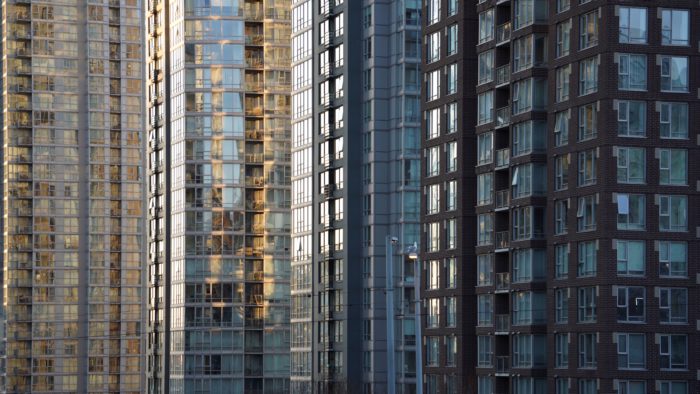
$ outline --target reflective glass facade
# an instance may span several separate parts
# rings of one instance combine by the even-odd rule
[[[149,7],[148,71],[149,129],[149,278],[149,390],[156,392],[286,392],[289,388],[289,355],[290,173],[290,63],[291,5],[289,1],[248,1],[228,0],[218,2],[196,1],[152,1]]]
[[[143,151],[144,143],[142,111],[142,2],[137,0],[80,2],[72,0],[40,1],[12,1],[2,3],[3,71],[6,78],[3,87],[3,172],[4,248],[3,259],[4,311],[6,319],[6,341],[4,387],[5,392],[142,392],[143,346],[142,280],[145,257],[143,250]]]

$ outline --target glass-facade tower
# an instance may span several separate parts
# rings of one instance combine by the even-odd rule
[[[6,318],[4,392],[142,392],[143,348],[141,338],[143,326],[142,288],[145,257],[143,250],[143,153],[144,143],[142,111],[142,2],[138,0],[83,1],[67,0],[37,1],[8,0],[2,3],[3,132],[3,228],[4,238],[3,267],[3,305]]]
[[[276,0],[176,1],[153,0],[148,6],[149,206],[149,290],[148,385],[151,392],[286,392],[289,388],[290,146],[290,1]]]

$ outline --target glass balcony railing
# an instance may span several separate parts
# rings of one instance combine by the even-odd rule
[[[509,231],[500,231],[496,233],[496,249],[507,249],[509,246]]]
[[[511,22],[507,22],[496,27],[496,34],[497,44],[500,44],[510,40],[511,34]]]
[[[496,109],[495,114],[496,128],[508,126],[510,122],[510,106],[507,106]]]
[[[506,148],[507,149],[501,149],[496,151],[496,168],[503,168],[509,166],[510,149]]]
[[[495,208],[498,209],[508,208],[509,207],[510,199],[510,194],[508,189],[504,189],[506,190],[500,190],[496,192],[496,203]]]

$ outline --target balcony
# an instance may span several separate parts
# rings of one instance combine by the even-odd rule
[[[497,273],[496,276],[496,292],[505,292],[509,291],[510,287],[510,273],[508,272],[503,272],[501,273]]]
[[[496,27],[496,44],[499,45],[509,42],[511,35],[511,22],[507,22]]]
[[[496,211],[507,210],[509,207],[510,200],[510,196],[509,189],[503,189],[505,190],[500,190],[496,192],[496,200],[495,209]]]
[[[510,329],[510,314],[496,314],[496,324],[495,335],[507,335]]]
[[[496,128],[500,128],[507,127],[510,122],[510,106],[507,106],[496,109],[495,114],[495,123]]]
[[[496,376],[505,376],[509,375],[510,365],[510,357],[508,356],[497,356],[496,359]]]
[[[496,169],[500,169],[507,168],[509,165],[510,150],[507,148],[503,149],[501,149],[496,151]]]
[[[503,85],[507,85],[510,81],[510,63],[504,65],[497,68],[496,71],[496,86],[498,87]]]
[[[502,251],[507,251],[509,247],[509,231],[498,231],[500,232],[496,232],[496,250],[497,252]]]

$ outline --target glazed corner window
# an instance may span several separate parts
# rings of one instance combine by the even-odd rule
[[[668,92],[688,92],[688,58],[686,57],[663,56],[661,59],[661,91]]]
[[[642,137],[646,135],[646,102],[642,101],[636,101],[622,100],[617,102],[618,136],[635,137]]]
[[[659,230],[671,232],[673,231],[682,232],[687,231],[688,211],[687,200],[687,196],[681,195],[658,195],[659,215]]]
[[[661,138],[676,139],[684,139],[688,138],[688,104],[680,102],[660,102],[658,104],[660,111],[660,132]]]
[[[627,7],[619,7],[619,43],[639,44],[643,44],[647,42],[647,8]]]
[[[623,90],[630,90],[643,91],[647,89],[647,59],[646,55],[632,54],[619,54],[618,63],[618,89]]]
[[[671,9],[663,9],[661,12],[662,26],[661,33],[662,45],[689,45],[689,10]]]

